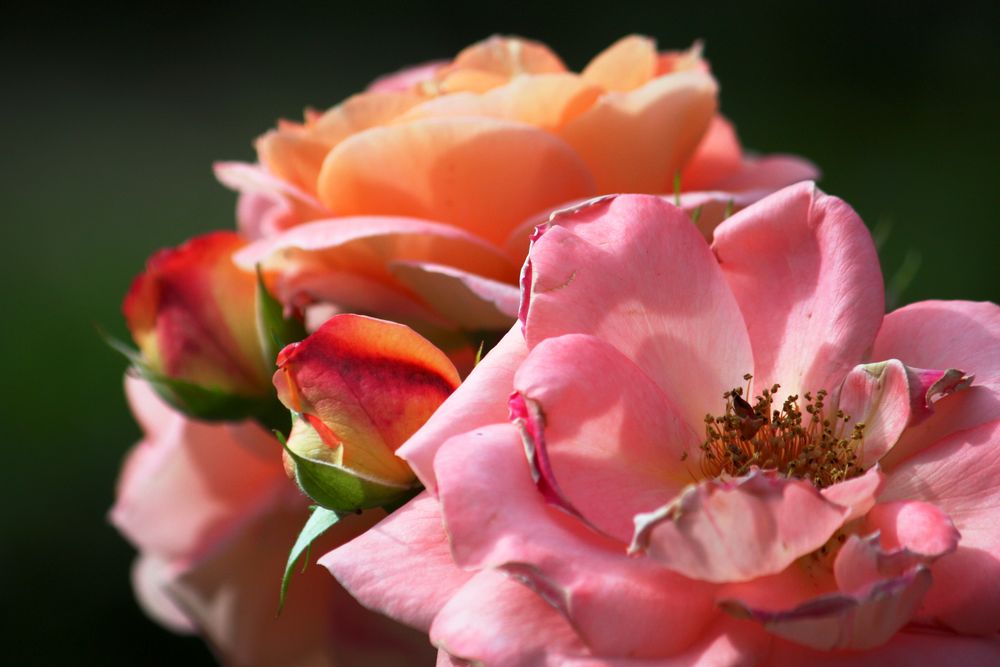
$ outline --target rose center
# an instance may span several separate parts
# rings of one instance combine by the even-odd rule
[[[851,417],[841,410],[830,411],[824,403],[829,393],[823,389],[801,396],[789,395],[778,408],[774,398],[781,385],[764,388],[751,404],[744,397],[744,393],[749,396],[751,375],[747,374],[743,378],[748,381],[747,389],[738,386],[722,395],[726,403],[725,414],[715,416],[710,414],[705,417],[706,439],[701,446],[701,471],[708,478],[745,475],[754,467],[778,471],[786,475],[811,481],[817,488],[823,488],[864,473],[858,464],[858,453],[862,444],[864,424],[856,424],[848,434],[843,432]]]

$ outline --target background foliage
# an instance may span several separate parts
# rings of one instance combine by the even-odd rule
[[[736,123],[745,144],[762,152],[789,151],[809,157],[823,168],[822,188],[851,202],[871,226],[888,219],[893,228],[882,254],[888,276],[901,266],[908,251],[922,255],[922,267],[903,295],[904,302],[928,298],[998,299],[997,173],[1000,52],[998,3],[733,3],[511,3],[368,2],[317,5],[221,3],[206,7],[163,2],[84,13],[55,7],[8,8],[0,26],[0,139],[3,260],[0,265],[5,363],[2,408],[5,462],[0,501],[0,568],[4,582],[4,653],[9,665],[211,665],[210,653],[196,640],[173,637],[142,617],[131,595],[128,574],[132,551],[105,522],[121,457],[138,435],[120,392],[123,360],[105,348],[92,328],[94,322],[124,336],[118,303],[150,252],[205,230],[232,227],[235,196],[212,180],[213,159],[252,159],[251,140],[281,117],[298,117],[304,106],[329,107],[378,75],[408,64],[446,56],[496,31],[546,40],[575,68],[626,32],[644,32],[677,49],[700,37],[722,87],[722,108]],[[261,585],[277,588],[281,572],[262,573]]]

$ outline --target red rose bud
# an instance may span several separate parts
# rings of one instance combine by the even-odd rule
[[[405,325],[357,315],[335,315],[305,340],[285,347],[277,358],[278,368],[273,379],[279,398],[293,413],[293,427],[287,443],[286,460],[301,488],[318,503],[333,510],[346,511],[389,504],[420,486],[408,465],[394,453],[433,413],[461,382],[458,373],[446,354]]]
[[[274,400],[268,379],[272,369],[265,360],[258,337],[255,312],[257,283],[255,275],[236,266],[231,259],[232,254],[247,243],[233,232],[215,232],[194,238],[176,248],[161,250],[151,257],[144,272],[135,279],[122,304],[129,330],[142,355],[136,360],[136,370],[151,383],[168,402],[189,415],[207,419],[237,419],[268,412]]]

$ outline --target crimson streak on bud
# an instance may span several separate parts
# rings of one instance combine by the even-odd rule
[[[407,464],[394,452],[421,426],[460,383],[459,375],[446,355],[422,337],[404,325],[357,315],[344,314],[335,316],[302,342],[286,346],[278,356],[278,371],[272,377],[280,399],[294,414],[293,427],[288,442],[289,450],[302,459],[335,467],[369,481],[390,486],[411,487],[417,482]]]
[[[271,392],[268,380],[270,372],[262,357],[255,324],[255,276],[234,264],[230,256],[246,243],[237,233],[215,232],[193,238],[179,247],[161,250],[150,258],[145,271],[136,277],[123,303],[123,312],[133,338],[140,349],[143,365],[154,374],[171,381],[179,381],[221,394],[242,397],[266,397]]]

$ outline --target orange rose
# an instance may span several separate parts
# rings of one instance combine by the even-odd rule
[[[577,75],[543,44],[518,38],[494,37],[464,49],[452,62],[427,64],[383,79],[324,113],[307,111],[304,123],[284,121],[256,141],[260,165],[225,163],[217,165],[218,178],[241,193],[238,213],[243,233],[260,240],[237,257],[247,266],[260,261],[279,273],[277,288],[282,299],[303,306],[317,301],[427,326],[468,330],[501,329],[512,321],[518,302],[516,279],[527,248],[528,234],[542,213],[562,205],[612,192],[673,193],[678,180],[682,191],[725,191],[725,195],[697,195],[690,201],[711,205],[717,219],[730,198],[739,206],[791,182],[817,175],[806,161],[786,157],[746,158],[729,123],[716,114],[718,87],[697,46],[685,52],[658,52],[652,39],[628,35],[598,55]]]

